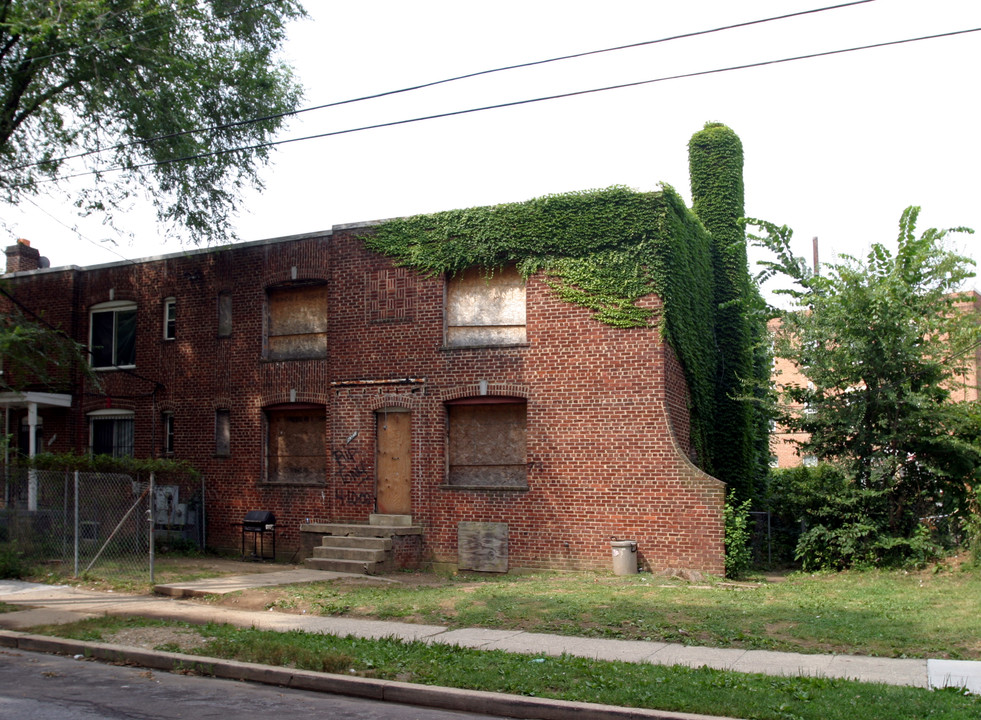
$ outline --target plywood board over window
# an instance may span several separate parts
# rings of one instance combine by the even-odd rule
[[[496,270],[490,277],[482,268],[471,268],[449,280],[447,284],[446,325],[446,345],[451,346],[477,346],[518,344],[526,342],[526,297],[525,282],[514,266]]]
[[[523,487],[527,486],[526,417],[526,406],[524,402],[505,402],[469,404],[465,401],[460,404],[447,404],[449,433],[448,454],[448,481],[450,485],[501,487]]]
[[[327,468],[325,437],[326,433],[326,413],[323,407],[272,408],[266,411],[267,429],[267,481],[282,483],[325,483]]]
[[[327,285],[322,284],[312,285],[297,285],[268,289],[267,294],[267,357],[273,360],[323,358],[327,357],[328,301]]]

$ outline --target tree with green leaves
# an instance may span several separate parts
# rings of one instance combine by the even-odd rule
[[[781,418],[789,430],[807,434],[800,451],[836,465],[845,477],[835,493],[837,500],[857,512],[835,539],[846,539],[855,556],[871,561],[884,558],[897,542],[915,537],[922,519],[959,513],[981,467],[978,414],[973,403],[953,403],[952,393],[963,381],[966,363],[978,347],[981,331],[972,299],[958,291],[973,274],[973,262],[946,247],[949,234],[970,231],[965,228],[931,229],[916,235],[917,206],[903,211],[895,253],[882,244],[874,244],[864,261],[847,255],[815,274],[790,249],[792,230],[754,219],[748,222],[764,231],[752,239],[774,252],[774,259],[763,263],[762,281],[779,274],[793,283],[782,291],[794,306],[781,314],[781,327],[776,340],[776,355],[793,360],[810,382],[808,387],[792,386],[784,390],[790,411]],[[809,531],[825,545],[833,539],[827,523]],[[835,512],[836,523],[848,514]]]
[[[285,23],[305,14],[297,0],[76,0],[0,0],[0,198],[9,204],[65,184],[70,176],[84,176],[92,181],[80,190],[72,184],[73,199],[81,212],[110,216],[141,189],[153,200],[166,233],[187,233],[195,241],[226,240],[242,189],[247,185],[262,186],[258,171],[268,157],[268,142],[302,96],[290,69],[276,58],[285,37]]]

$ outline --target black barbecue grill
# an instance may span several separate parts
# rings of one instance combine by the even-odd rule
[[[251,559],[256,560],[265,559],[264,545],[265,535],[270,533],[272,541],[272,558],[274,561],[276,556],[275,537],[275,518],[272,512],[261,510],[252,510],[247,512],[242,523],[242,556],[245,558],[246,534],[251,534],[253,542]]]

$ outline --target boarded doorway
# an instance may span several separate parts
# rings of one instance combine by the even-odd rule
[[[411,514],[411,414],[406,410],[399,408],[380,410],[376,412],[376,444],[377,492],[376,496],[377,510],[378,514]]]

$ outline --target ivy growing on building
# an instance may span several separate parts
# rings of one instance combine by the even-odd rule
[[[753,497],[755,480],[765,474],[768,458],[768,419],[761,403],[754,403],[749,395],[768,385],[770,365],[766,343],[765,306],[755,285],[751,283],[748,268],[745,231],[741,221],[744,216],[743,156],[742,142],[731,129],[719,123],[708,123],[689,142],[689,157],[693,210],[712,236],[715,315],[714,337],[717,349],[717,364],[714,381],[716,416],[726,420],[713,425],[711,436],[714,463],[720,475],[742,499]]]
[[[757,455],[755,416],[748,402],[737,398],[742,389],[738,382],[754,374],[753,334],[746,317],[752,295],[742,226],[742,150],[737,136],[724,126],[711,125],[693,138],[691,161],[695,212],[690,211],[674,189],[663,184],[660,191],[643,193],[620,187],[542,197],[525,202],[442,212],[386,221],[362,238],[367,247],[423,274],[452,276],[470,267],[483,267],[490,276],[497,269],[514,263],[524,278],[539,273],[562,300],[588,308],[598,321],[623,329],[658,326],[666,342],[674,349],[684,369],[691,399],[691,436],[701,467],[735,486],[741,498],[752,481]],[[659,316],[637,301],[656,293],[663,300]]]
[[[640,193],[623,187],[548,196],[526,202],[443,212],[387,221],[362,238],[368,247],[426,275],[454,274],[475,266],[485,268],[491,275],[495,269],[514,263],[526,278],[539,272],[561,299],[590,309],[597,320],[622,329],[658,326],[667,342],[673,347],[685,369],[692,405],[692,440],[703,466],[710,470],[709,422],[713,415],[715,356],[712,332],[714,311],[710,292],[713,273],[708,234],[672,188],[664,185],[659,192]],[[660,317],[637,301],[656,293],[663,301]]]

